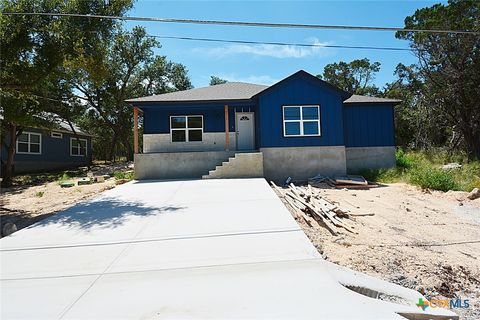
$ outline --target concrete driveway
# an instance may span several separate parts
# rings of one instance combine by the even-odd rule
[[[204,319],[248,318],[253,319],[405,319],[397,313],[417,313],[422,311],[414,305],[421,294],[338,267],[323,260],[293,218],[263,179],[232,179],[228,180],[208,180],[132,182],[109,191],[90,201],[79,204],[59,214],[0,240],[1,270],[1,319]],[[345,285],[366,287],[398,298],[401,304],[370,298],[348,289]],[[447,310],[433,309],[433,313],[451,315]]]

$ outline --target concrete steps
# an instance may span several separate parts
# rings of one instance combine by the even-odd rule
[[[246,153],[236,153],[235,156],[231,157],[226,161],[222,162],[222,165],[217,165],[215,169],[210,170],[208,174],[202,176],[203,179],[211,179],[234,178],[246,178],[263,177],[263,154],[260,152],[253,152],[249,153],[245,152]]]

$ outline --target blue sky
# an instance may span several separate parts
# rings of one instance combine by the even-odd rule
[[[208,85],[211,74],[233,81],[240,81],[264,84],[271,84],[301,69],[305,70],[313,74],[320,74],[327,63],[364,58],[381,62],[381,70],[374,81],[380,87],[394,79],[393,73],[397,64],[401,62],[405,64],[416,63],[416,58],[409,51],[380,51],[353,49],[309,48],[198,42],[192,41],[161,39],[162,47],[155,52],[187,66],[193,85],[199,87]],[[226,20],[310,24],[403,27],[404,18],[414,13],[416,9],[431,6],[440,1],[166,1],[139,0],[127,15],[136,16],[215,20]],[[136,25],[144,26],[150,35],[199,37],[256,41],[273,41],[295,43],[314,43],[336,45],[397,47],[408,47],[408,42],[395,39],[393,32],[379,31],[375,32],[336,30],[266,28],[142,22],[129,22],[125,25],[130,28]]]

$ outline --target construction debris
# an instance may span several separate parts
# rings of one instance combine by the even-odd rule
[[[321,197],[318,189],[313,187],[309,184],[306,186],[297,186],[292,183],[289,184],[287,191],[278,187],[272,180],[271,182],[272,186],[289,205],[293,209],[292,213],[296,219],[303,219],[310,227],[322,226],[326,227],[333,235],[337,235],[340,228],[352,233],[358,233],[350,223],[348,220],[354,221],[348,211],[340,209],[338,206]]]
[[[350,189],[367,189],[371,188],[378,187],[378,185],[369,183],[364,177],[360,176],[348,175],[329,177],[321,175],[318,175],[309,179],[308,178],[308,183],[315,187],[324,188]]]

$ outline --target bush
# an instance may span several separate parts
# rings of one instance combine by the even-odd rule
[[[409,182],[412,184],[417,185],[423,188],[445,191],[452,190],[459,190],[460,188],[454,178],[453,174],[444,170],[427,165],[420,165],[412,168],[409,173]]]
[[[401,168],[408,169],[412,167],[414,163],[415,159],[416,158],[412,155],[406,154],[402,149],[398,149],[396,152],[396,164],[397,168]]]
[[[134,172],[132,171],[123,172],[121,171],[117,171],[113,173],[113,176],[118,180],[129,180],[129,181],[134,179]]]

